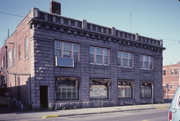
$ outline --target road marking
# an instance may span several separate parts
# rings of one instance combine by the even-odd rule
[[[150,121],[148,120],[141,120],[144,121]]]
[[[58,115],[47,115],[42,117],[43,119],[56,117],[61,117]]]

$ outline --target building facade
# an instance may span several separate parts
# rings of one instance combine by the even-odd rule
[[[163,96],[164,94],[163,98],[166,99],[172,99],[175,92],[177,88],[180,84],[180,62],[176,64],[167,65],[163,66]]]
[[[7,76],[6,78],[8,86],[17,98],[27,105],[30,105],[34,108],[53,108],[58,109],[77,108],[94,107],[109,106],[135,104],[156,103],[161,102],[163,97],[162,88],[162,52],[164,49],[162,44],[162,40],[158,40],[118,30],[113,27],[111,28],[88,22],[85,20],[77,20],[59,15],[61,13],[49,13],[41,11],[37,8],[33,8],[17,27],[16,30],[9,38],[6,42],[7,64]]]

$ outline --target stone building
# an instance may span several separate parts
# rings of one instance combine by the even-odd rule
[[[180,62],[179,62],[176,64],[167,65],[163,66],[163,96],[164,94],[163,98],[166,99],[172,99],[175,92],[177,88],[180,84]]]
[[[27,16],[20,22],[15,31],[7,40],[5,46],[6,46],[7,60],[7,84],[16,98],[20,100],[25,104],[30,105],[34,108],[53,108],[57,109],[76,108],[94,107],[109,106],[134,104],[157,103],[161,102],[163,97],[162,88],[162,51],[164,50],[162,40],[159,40],[119,30],[113,27],[111,28],[91,23],[85,20],[78,20],[62,16],[60,3],[52,1],[51,4],[51,11],[50,13],[42,11],[34,7]]]

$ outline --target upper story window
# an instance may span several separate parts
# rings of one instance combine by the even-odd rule
[[[79,60],[80,56],[80,45],[75,43],[66,42],[60,41],[56,41],[54,42],[55,44],[54,46],[55,56],[57,56],[65,58],[72,58],[76,61],[79,61],[80,59]]]
[[[176,69],[170,69],[170,74],[173,75],[178,75],[178,68],[174,68]]]
[[[16,49],[16,44],[14,44],[13,53],[13,66],[15,64],[16,60],[16,54],[17,50]]]
[[[152,70],[153,68],[153,57],[151,56],[144,55],[140,55],[141,67],[143,69],[148,69]]]
[[[105,65],[109,65],[109,61],[110,53],[109,49],[105,48],[96,47],[92,46],[90,46],[90,51],[89,49],[90,57],[90,64]]]
[[[8,55],[8,67],[10,67],[14,64],[13,63],[12,56],[13,58],[12,54],[12,50],[9,50]]]
[[[0,68],[0,72],[2,68],[3,70],[3,62],[4,64],[3,60],[4,59],[0,60],[1,61],[0,65],[1,63]]]
[[[166,74],[166,70],[163,70],[163,76],[167,75]]]
[[[28,57],[28,53],[29,43],[27,37],[26,37],[24,41],[24,56],[26,60]]]
[[[21,59],[21,47],[19,43],[18,48],[18,57],[20,61]]]
[[[118,63],[117,61],[118,66],[125,67],[133,67],[134,57],[133,53],[121,51],[118,51],[118,56],[117,54],[118,58]]]

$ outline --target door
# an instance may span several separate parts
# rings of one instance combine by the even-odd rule
[[[40,102],[41,108],[45,109],[48,108],[48,86],[40,86]]]

